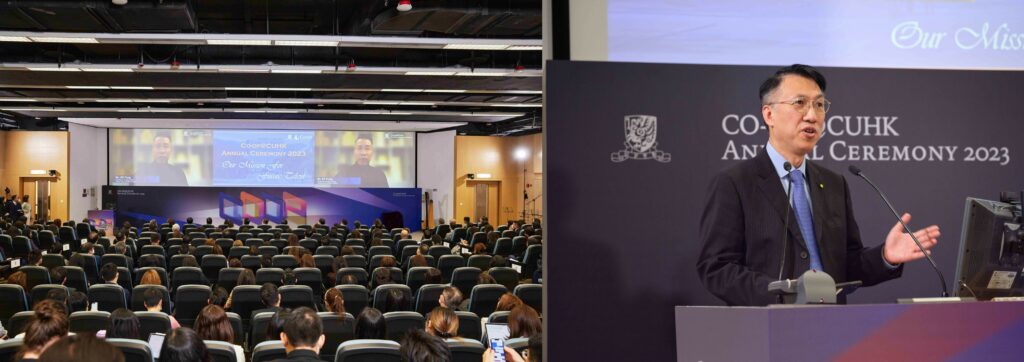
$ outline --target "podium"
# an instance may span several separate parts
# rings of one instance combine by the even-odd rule
[[[1024,354],[1024,302],[954,302],[948,303],[888,304],[880,305],[785,305],[766,307],[719,307],[677,306],[675,310],[677,361],[901,361],[912,360],[991,361],[1020,360]]]

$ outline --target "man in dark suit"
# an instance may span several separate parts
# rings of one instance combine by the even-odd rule
[[[785,263],[782,278],[793,278],[810,269],[823,270],[838,283],[858,280],[867,286],[900,277],[903,263],[925,257],[909,235],[903,233],[898,222],[889,232],[882,245],[868,248],[863,246],[853,212],[849,189],[844,177],[806,159],[821,136],[829,103],[824,96],[825,78],[810,66],[794,65],[780,70],[761,85],[762,116],[769,131],[768,145],[754,158],[744,161],[718,174],[711,183],[700,226],[700,237],[703,247],[697,263],[698,273],[706,289],[730,305],[765,305],[777,302],[777,297],[768,292],[767,284],[778,279],[780,266]],[[933,225],[914,232],[926,250],[932,248],[940,235],[938,226]],[[788,230],[784,239],[783,229],[788,185],[791,178],[793,186]],[[783,241],[788,242],[786,260],[781,255]],[[786,172],[783,165],[788,161],[793,170]],[[903,221],[910,223],[910,214],[903,214]]]
[[[287,353],[286,358],[273,361],[275,362],[291,362],[320,361],[319,352],[325,342],[321,320],[315,311],[306,307],[299,307],[287,316],[283,324],[283,330],[280,334],[280,339],[283,343]]]

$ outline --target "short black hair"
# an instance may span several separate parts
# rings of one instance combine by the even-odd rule
[[[767,96],[775,90],[781,83],[784,76],[789,75],[797,75],[814,81],[823,92],[825,92],[827,83],[823,75],[813,67],[801,64],[794,64],[789,66],[779,69],[770,77],[763,82],[759,89],[759,96],[763,105],[767,100]]]
[[[89,304],[89,300],[87,294],[80,291],[72,292],[68,301],[69,308],[72,313],[79,311],[86,311]]]
[[[355,339],[386,339],[387,333],[386,323],[381,312],[373,307],[365,307],[356,319],[354,329]]]
[[[209,361],[209,353],[201,337],[193,330],[187,327],[182,327],[173,329],[168,333],[161,348],[160,355],[160,361],[176,362],[197,361]]]
[[[117,265],[113,263],[106,263],[101,267],[100,274],[104,281],[112,281],[117,277],[118,269]]]
[[[171,138],[171,132],[167,131],[156,131],[154,135],[153,140],[155,140],[158,138],[167,138],[169,141]]]
[[[402,340],[400,350],[401,358],[403,362],[419,361],[434,361],[438,362],[447,361],[452,361],[453,357],[446,342],[440,338],[433,336],[421,329],[413,329],[408,332]]]
[[[144,303],[146,307],[154,307],[158,304],[162,302],[163,298],[163,294],[159,289],[155,288],[147,288],[143,294],[144,299]]]
[[[299,307],[286,316],[283,327],[283,331],[287,337],[290,344],[295,347],[312,347],[316,345],[319,339],[323,334],[323,327],[320,318],[315,311],[307,307]]]
[[[279,297],[278,292],[278,288],[275,284],[271,283],[264,283],[260,289],[260,297],[263,304],[268,307],[272,305],[277,301]]]
[[[361,139],[365,139],[371,142],[372,145],[373,141],[372,136],[370,133],[358,133],[356,139],[357,141]]]

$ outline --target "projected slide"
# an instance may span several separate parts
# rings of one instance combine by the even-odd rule
[[[712,1],[678,0],[654,0],[650,1],[608,0],[608,59],[614,61],[746,65],[780,65],[800,63],[818,66],[903,68],[992,69],[1024,69],[1024,0],[934,1],[849,0],[805,1],[720,0]]]
[[[225,132],[219,131],[214,133],[213,185],[221,185],[312,186],[314,169],[313,144],[313,133],[309,131],[235,131]]]
[[[362,188],[415,187],[415,138],[413,132],[300,131],[266,130],[192,130],[110,129],[109,184],[124,186],[244,186],[267,187],[289,186],[294,187],[358,187]],[[278,205],[269,205],[268,210]]]

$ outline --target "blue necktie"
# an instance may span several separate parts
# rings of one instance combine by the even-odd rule
[[[805,191],[805,181],[802,172],[798,169],[794,169],[789,176],[793,182],[794,191],[792,189],[793,201],[799,227],[808,250],[810,261],[810,268],[819,271],[823,271],[817,246],[813,226],[813,222],[811,214],[811,207]]]

